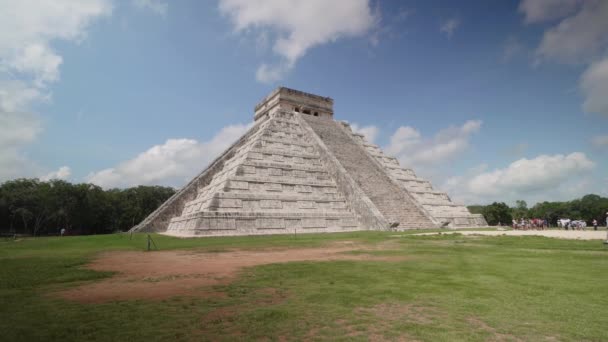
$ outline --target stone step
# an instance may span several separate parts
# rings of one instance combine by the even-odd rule
[[[320,172],[327,173],[325,169],[319,165],[317,166],[303,163],[299,164],[277,163],[278,162],[259,160],[246,160],[239,165],[242,166],[249,166],[263,168],[277,168],[285,170],[300,170],[314,172]]]
[[[287,177],[279,176],[273,177],[269,177],[247,176],[246,175],[240,176],[232,176],[228,183],[227,188],[241,189],[243,187],[247,188],[247,184],[242,183],[253,183],[276,184],[301,185],[320,187],[335,187],[335,183],[330,180],[321,180],[309,178]]]
[[[344,125],[352,136],[364,146],[367,154],[379,161],[383,168],[388,171],[389,176],[398,181],[401,187],[411,195],[416,205],[423,208],[433,219],[437,223],[443,225],[448,222],[450,227],[461,227],[465,225],[472,226],[483,226],[488,225],[483,218],[470,214],[467,208],[460,204],[454,203],[448,195],[442,192],[433,189],[431,183],[416,176],[413,170],[400,167],[397,161],[391,157],[384,154],[379,147],[373,145],[366,142],[364,137],[353,133],[348,125]]]
[[[270,137],[267,135],[262,135],[259,139],[260,141],[268,143],[282,144],[287,145],[292,145],[304,147],[310,147],[313,146],[309,143],[300,139],[292,139],[278,138]]]
[[[412,201],[402,188],[391,180],[389,175],[374,162],[370,158],[364,148],[353,140],[335,121],[303,115],[302,117],[311,127],[359,186],[376,206],[389,222],[399,222],[399,227],[407,227],[424,225],[430,227],[435,226],[426,216]]]
[[[238,235],[279,233],[286,230],[302,229],[309,232],[320,231],[348,231],[361,229],[357,220],[342,195],[338,194],[335,184],[324,167],[315,148],[304,135],[309,135],[308,131],[302,131],[298,122],[290,122],[288,127],[284,128],[288,133],[273,137],[273,125],[277,124],[276,118],[271,118],[261,132],[242,144],[242,148],[231,157],[208,185],[200,189],[196,198],[186,203],[180,215],[173,218],[167,231],[170,234],[203,235]],[[292,133],[294,127],[300,128],[297,134]]]
[[[308,159],[317,159],[319,158],[318,154],[314,153],[287,151],[283,149],[273,149],[266,147],[252,147],[248,152],[247,158],[255,160],[256,159],[260,160],[263,159],[261,155],[265,154],[276,155],[280,155],[286,157],[298,157]],[[260,155],[259,157],[255,157],[249,156],[253,153],[256,153]]]
[[[284,201],[305,201],[328,202],[344,202],[345,200],[341,194],[337,193],[328,193],[321,196],[315,195],[309,195],[306,193],[255,193],[252,194],[248,193],[223,192],[214,193],[215,198],[254,200],[268,200],[272,199]]]

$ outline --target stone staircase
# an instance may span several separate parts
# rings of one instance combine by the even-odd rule
[[[367,142],[364,136],[358,133],[353,132],[347,123],[342,122],[341,124],[348,135],[350,135],[368,154],[373,159],[385,170],[388,176],[406,192],[419,208],[423,211],[438,225],[442,227],[454,228],[471,227],[480,227],[487,226],[487,223],[482,215],[478,214],[471,214],[464,205],[453,202],[447,193],[435,190],[430,182],[418,177],[412,169],[401,167],[398,160],[395,158],[384,154],[379,146]]]
[[[390,224],[398,224],[397,228],[428,228],[436,226],[413,202],[409,195],[397,184],[395,184],[382,168],[370,158],[366,151],[358,144],[340,127],[340,123],[333,120],[306,115],[301,115],[304,119],[369,198]]]

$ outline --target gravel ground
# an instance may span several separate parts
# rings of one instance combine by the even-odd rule
[[[598,229],[597,231],[591,230],[574,230],[576,231],[568,230],[516,230],[494,231],[453,231],[441,232],[441,234],[450,234],[457,233],[465,235],[476,235],[499,236],[505,235],[512,236],[542,236],[555,238],[568,239],[593,240],[607,240],[607,235],[606,228]],[[440,233],[421,233],[413,235],[435,235]]]

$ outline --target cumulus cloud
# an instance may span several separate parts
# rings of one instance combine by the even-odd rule
[[[522,0],[518,8],[518,10],[524,14],[526,23],[537,23],[561,18],[570,14],[576,10],[581,4],[583,0]]]
[[[445,33],[449,40],[453,35],[454,33],[460,26],[460,20],[457,18],[451,18],[441,23],[439,29],[441,33]]]
[[[489,171],[485,169],[473,170],[464,176],[449,178],[443,187],[457,198],[468,203],[481,202],[487,202],[498,199],[510,201],[521,199],[539,200],[541,194],[544,199],[551,198],[571,198],[582,194],[589,189],[585,186],[580,186],[585,175],[595,168],[595,164],[583,152],[576,152],[566,155],[561,154],[551,155],[540,155],[532,159],[523,158],[513,162],[505,168]],[[572,193],[573,189],[577,189],[578,193]]]
[[[580,86],[585,98],[583,105],[583,109],[587,112],[602,114],[608,116],[608,58],[607,58],[590,65],[590,67],[585,71],[581,77]]]
[[[143,10],[148,10],[153,12],[161,16],[165,16],[168,10],[168,5],[165,1],[159,0],[133,0],[133,3],[136,8]]]
[[[106,188],[151,184],[161,184],[173,186],[180,186],[202,171],[204,167],[247,131],[252,125],[232,125],[223,128],[220,132],[209,141],[203,143],[193,139],[170,139],[161,145],[156,145],[141,153],[134,158],[121,163],[114,167],[91,173],[86,177],[87,181]]]
[[[106,0],[96,0],[74,1],[67,0],[47,1],[25,0],[19,1],[1,0],[0,5],[4,10],[0,12],[0,57],[2,69],[10,71],[24,78],[33,79],[35,85],[42,86],[59,79],[59,68],[63,59],[51,48],[50,43],[55,40],[81,41],[86,35],[86,29],[94,19],[111,12],[111,3]]]
[[[23,152],[23,147],[34,141],[42,129],[42,120],[30,110],[33,104],[48,101],[51,96],[49,85],[59,80],[62,57],[51,47],[51,43],[56,40],[79,42],[86,37],[86,30],[92,21],[111,12],[111,3],[106,0],[95,0],[75,1],[65,0],[47,1],[25,0],[18,1],[0,0],[0,76],[0,179],[4,179],[23,176],[31,176],[35,166]]]
[[[511,163],[506,169],[498,169],[490,172],[479,174],[468,182],[469,189],[474,193],[479,194],[498,194],[511,191],[523,192],[527,192],[540,190],[555,186],[571,176],[579,174],[582,172],[588,171],[594,167],[594,163],[586,157],[584,153],[578,152],[567,155],[541,155],[533,159],[528,159],[524,158]]]
[[[0,115],[0,146],[3,148],[17,148],[25,144],[32,142],[37,137],[41,130],[41,122],[36,115],[26,112],[6,112]]]
[[[374,143],[375,140],[379,132],[379,128],[373,125],[365,126],[360,126],[360,125],[356,123],[351,123],[350,126],[353,132],[361,134],[365,136],[366,140],[370,142],[370,143]]]
[[[364,35],[374,26],[376,19],[373,14],[368,0],[333,1],[313,0],[220,0],[219,7],[221,13],[228,16],[233,25],[236,32],[245,32],[250,29],[265,35],[267,31],[273,32],[274,41],[273,48],[274,53],[281,57],[281,61],[275,66],[263,64],[258,68],[257,79],[262,82],[273,82],[283,77],[309,49],[315,46],[335,41],[343,37],[354,37]]]
[[[47,181],[55,179],[65,180],[69,177],[71,176],[71,171],[70,167],[66,166],[62,166],[57,170],[40,177],[40,180],[45,181]]]
[[[550,28],[544,32],[541,42],[536,52],[539,59],[551,60],[563,63],[569,63],[573,64],[586,63],[592,60],[600,54],[604,52],[608,41],[608,1],[585,1],[578,12],[565,18],[555,26]]]
[[[42,123],[39,117],[31,112],[27,111],[28,105],[33,101],[40,100],[44,97],[34,88],[28,87],[24,82],[13,80],[0,80],[0,180],[26,176],[31,176],[33,171],[34,167],[22,151],[22,147],[34,141],[42,130]]]
[[[523,0],[520,4],[519,10],[525,14],[526,22],[537,22],[554,19],[562,18],[558,23],[545,30],[541,41],[535,52],[536,58],[536,64],[546,61],[569,64],[582,65],[589,65],[581,77],[579,85],[584,99],[583,107],[584,111],[608,115],[608,101],[604,95],[608,92],[608,34],[608,1],[544,0],[545,1]]]
[[[291,70],[291,66],[285,63],[281,64],[271,65],[264,63],[257,68],[256,75],[256,80],[262,83],[273,83],[278,81],[284,78],[287,73]]]
[[[400,126],[391,137],[389,145],[384,148],[387,154],[397,157],[402,165],[408,167],[417,167],[441,163],[456,157],[463,152],[469,147],[469,142],[472,135],[480,130],[482,122],[478,120],[471,120],[466,122],[461,126],[452,126],[440,131],[433,137],[429,139],[424,139],[418,130],[409,126]]]

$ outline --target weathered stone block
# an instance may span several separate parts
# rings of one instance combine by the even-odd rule
[[[390,223],[399,222],[400,227],[430,227],[446,219],[456,226],[465,224],[478,225],[485,223],[482,217],[471,215],[465,207],[453,203],[447,194],[434,191],[429,182],[419,179],[412,170],[401,168],[397,159],[385,155],[378,146],[366,142],[364,136],[353,133],[348,124],[333,122],[333,100],[284,88],[280,88],[256,108],[256,123],[247,133],[218,158],[202,173],[148,217],[134,229],[201,236],[287,233],[300,228],[310,232],[337,231],[364,229],[389,229]]]

